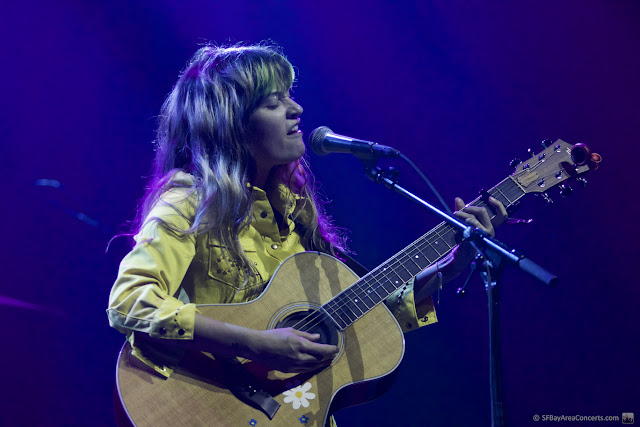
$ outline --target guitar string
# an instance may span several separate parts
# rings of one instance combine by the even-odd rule
[[[337,306],[333,310],[333,314],[338,314],[337,311],[342,309],[343,315],[347,314],[346,318],[349,318],[349,322],[353,324],[352,316],[356,320],[362,317],[364,314],[377,305],[399,287],[398,286],[390,292],[384,287],[385,282],[390,284],[391,280],[387,280],[384,282],[380,282],[379,280],[381,275],[389,279],[389,277],[386,273],[387,270],[390,270],[397,275],[396,270],[398,269],[397,265],[404,269],[409,273],[410,277],[415,276],[406,267],[407,260],[410,259],[415,263],[415,260],[403,254],[400,254],[406,258],[405,260],[395,259],[395,262],[389,262],[387,267],[380,269],[380,270],[378,275],[373,274],[369,277],[374,283],[377,282],[377,286],[373,287],[370,285],[364,289],[375,292],[379,296],[378,289],[383,289],[386,295],[379,300],[381,301],[375,302],[370,308],[364,301],[362,297],[359,298],[363,300],[366,310],[362,310],[358,305],[354,306],[357,307],[362,314],[359,314],[351,310],[352,317],[345,311],[346,305],[353,301],[349,300],[345,303],[340,301],[337,302]],[[318,314],[322,312],[315,312],[305,318],[304,318],[298,323],[298,327],[305,328],[302,330],[309,330],[318,325],[319,322],[322,322],[322,319],[318,319]],[[362,286],[363,282],[366,282],[365,278],[368,278],[365,276],[359,281],[352,285],[350,289],[354,289],[356,287],[360,287],[361,292],[363,290]],[[419,249],[415,244],[416,242],[413,244],[408,246],[404,252],[407,252],[412,249]],[[422,251],[418,250],[428,261],[430,257],[425,256]],[[425,245],[429,246],[429,243],[426,241],[421,243],[424,247]],[[301,321],[305,321],[303,320],[307,320],[306,324],[299,326]],[[438,253],[439,257],[443,256],[437,250],[433,249],[434,252]],[[340,320],[348,326],[348,322],[344,322],[344,320],[341,316]],[[445,253],[452,248],[447,244],[449,248]],[[331,314],[329,309],[327,310],[328,314]],[[429,261],[429,265],[434,262]],[[398,264],[394,267],[393,264]],[[439,236],[434,236],[437,238]],[[421,266],[415,264],[419,267]],[[419,268],[418,272],[421,270]],[[413,246],[413,248],[409,247]],[[370,298],[372,301],[374,300]]]
[[[392,292],[384,287],[386,283],[391,283],[393,280],[386,280],[384,284],[380,282],[380,276],[384,276],[389,279],[389,275],[385,271],[390,270],[402,279],[403,278],[396,273],[398,263],[402,266],[402,260],[399,259],[403,252],[408,252],[415,249],[416,245],[420,244],[424,246],[425,235],[419,239],[396,256],[357,282],[344,292],[338,295],[325,304],[328,312],[334,315],[339,315],[338,311],[342,311],[351,322],[351,317],[359,318],[362,314],[368,311],[380,302],[387,296],[400,286],[393,286]],[[356,303],[355,306],[361,314],[359,314],[353,310],[350,310],[353,316],[348,315],[345,309],[345,305],[349,304],[353,306],[352,301]],[[378,296],[379,301],[374,301],[370,293],[373,292]],[[363,301],[364,309],[357,304],[358,297]],[[357,297],[353,299],[346,295],[347,291]],[[382,298],[377,290],[382,289],[385,291]],[[366,301],[368,299],[374,303],[370,307]],[[428,234],[437,234],[438,228]],[[374,287],[370,282],[368,285],[367,281],[378,284]],[[413,277],[413,273],[409,272],[409,278]]]
[[[385,270],[389,269],[401,279],[403,278],[396,271],[397,267],[392,264],[398,265],[406,270],[412,278],[416,276],[405,266],[409,258],[419,269],[428,267],[448,253],[453,247],[446,241],[446,237],[454,230],[447,230],[446,223],[441,223],[430,232],[415,241],[398,254],[385,263],[390,265],[381,268],[384,264],[366,275],[351,286],[340,293],[323,305],[324,311],[316,311],[306,316],[295,324],[294,328],[308,331],[317,326],[323,322],[324,312],[332,318],[338,314],[339,309],[349,320],[349,322],[345,322],[341,315],[340,319],[347,327],[353,323],[381,302],[392,293],[400,287],[392,285],[394,289],[390,292],[386,289],[377,276],[381,275],[388,279],[389,278]],[[512,204],[524,195],[516,196],[513,202],[505,193],[514,193],[513,189],[523,191],[514,183],[507,178],[489,191],[489,194],[497,198],[498,193],[503,196],[504,200],[508,205]],[[413,258],[409,257],[408,252],[414,249],[427,260],[429,264],[422,268]],[[437,239],[442,240],[449,247],[441,254],[432,244],[437,243]],[[423,250],[426,246],[439,256],[434,261],[430,261],[428,256],[424,254]],[[384,290],[386,295],[379,301],[375,302],[370,296],[371,291],[375,292],[378,297],[381,297],[378,291],[381,287]],[[370,307],[366,304],[366,300],[355,292],[366,290],[363,295],[375,303]],[[487,206],[480,196],[470,203],[473,204],[482,205]],[[378,282],[375,288],[370,285],[363,287],[367,279],[373,279],[373,283]],[[362,301],[366,309],[363,310],[360,306],[352,304],[358,302],[358,298]],[[355,295],[355,300],[350,298],[345,294],[348,292]],[[499,188],[503,184],[512,184],[503,189]],[[356,313],[353,309],[353,306],[357,308],[360,314]],[[350,316],[346,310],[352,311]],[[333,307],[329,308],[330,303],[333,303]],[[441,235],[443,230],[447,235]],[[386,283],[392,283],[387,279]],[[375,275],[376,271],[381,274]],[[338,323],[335,318],[333,322]],[[429,242],[429,238],[434,239]],[[351,320],[352,316],[356,320]],[[396,279],[395,284],[399,283]]]
[[[543,159],[538,158],[543,153],[539,153],[537,161],[534,165],[528,168],[514,174],[514,176],[518,177],[525,174],[526,172],[533,171],[542,165],[545,161],[550,160],[554,157],[558,155],[562,154],[562,147],[558,148],[559,149],[554,149],[551,154],[547,157]],[[550,174],[542,176],[545,178],[551,176],[549,175],[554,175],[552,171]]]
[[[385,282],[390,283],[394,280],[387,273],[388,269],[398,277],[401,278],[397,273],[398,265],[406,270],[411,278],[415,275],[405,267],[408,259],[410,259],[418,266],[418,273],[423,267],[416,263],[415,257],[416,252],[423,256],[428,261],[428,265],[433,263],[424,252],[424,248],[428,247],[437,254],[436,260],[445,254],[452,248],[440,233],[448,230],[440,230],[444,227],[436,227],[428,236],[424,236],[409,246],[395,259],[389,260],[394,262],[387,262],[388,265],[380,269],[379,274],[373,274],[367,278],[378,284],[375,287],[370,285],[363,288],[363,285],[366,281],[366,277],[352,285],[351,290],[358,287],[361,292],[353,301],[357,302],[357,297],[361,299],[366,309],[362,309],[359,305],[354,305],[360,310],[360,315],[351,309],[351,316],[346,311],[346,305],[352,302],[350,298],[346,303],[338,300],[334,309],[330,307],[327,311],[329,315],[337,314],[340,309],[343,313],[340,319],[345,323],[343,318],[345,313],[352,323],[352,317],[359,318],[375,306],[391,293],[400,287],[395,285],[393,291],[390,292],[384,287],[386,283],[380,282],[381,277],[386,278]],[[302,320],[296,325],[307,330],[317,326],[317,322],[322,322],[314,315],[310,315]],[[432,245],[436,242],[441,239],[449,247],[442,253]],[[368,295],[372,290],[381,299],[376,302]],[[374,303],[371,307],[367,305],[366,300],[361,295],[367,297]],[[383,288],[386,294],[381,298],[378,289]],[[306,320],[304,326],[299,323]],[[398,259],[402,257],[406,259]]]
[[[438,237],[442,237],[440,229],[444,227],[439,226],[434,229],[435,233],[429,233],[429,235],[435,235],[436,239]],[[451,247],[449,244],[449,248],[443,253],[440,253],[440,252],[436,250],[438,254],[438,258],[448,251]],[[506,196],[505,198],[505,202],[509,202],[506,204],[510,204],[510,200]],[[402,252],[406,252],[410,249],[407,246],[407,250],[403,250]],[[418,239],[415,243],[419,243],[421,239]],[[434,242],[432,241],[428,242],[427,243],[431,244]],[[500,189],[496,189],[496,191],[500,191]],[[509,184],[516,185],[514,184],[510,182]],[[452,231],[450,230],[444,230],[447,231]],[[497,192],[496,194],[493,195],[497,195]],[[442,225],[445,223],[441,224]]]
[[[353,285],[351,286],[351,290],[358,287],[360,291],[367,290],[375,292],[380,299],[380,301],[376,302],[368,296],[374,303],[370,308],[363,299],[363,302],[366,308],[365,311],[356,305],[360,312],[360,315],[351,309],[351,316],[347,311],[346,313],[347,304],[351,302],[350,298],[345,304],[345,302],[333,299],[335,307],[329,307],[325,309],[330,316],[332,311],[334,315],[339,314],[338,311],[341,310],[342,314],[339,320],[342,320],[345,324],[349,323],[344,321],[343,317],[347,317],[351,323],[353,322],[352,317],[356,319],[356,320],[384,299],[384,297],[381,298],[378,289],[383,288],[387,297],[390,292],[384,288],[384,284],[379,282],[375,276],[375,274],[368,274]],[[318,317],[316,316],[310,315],[300,321],[297,326],[310,329],[316,326],[317,322],[313,324],[309,323],[314,321],[313,317]],[[363,285],[368,279],[373,279],[373,282],[378,282],[378,285],[374,287],[370,285],[363,289]],[[390,265],[392,270],[394,270],[392,259],[385,263],[386,264]],[[300,325],[300,322],[307,320],[307,321],[304,325]],[[386,267],[379,270],[382,272],[390,267]],[[347,298],[343,292],[342,298]],[[324,305],[329,305],[330,301]]]
[[[405,259],[401,260],[406,264],[408,258],[408,254],[412,249],[417,249],[419,253],[429,261],[429,266],[432,262],[429,260],[429,256],[426,256],[419,246],[420,244],[423,248],[425,245],[431,246],[434,242],[433,240],[429,241],[421,242],[422,238],[415,241],[413,245],[409,245],[400,255],[404,255]],[[347,297],[345,293],[342,293],[342,295],[338,295],[335,297],[339,297],[341,296],[343,300],[346,299],[346,303],[342,301],[339,301],[340,298],[334,298],[335,301],[337,301],[336,307],[332,309],[329,307],[328,314],[333,314],[334,316],[338,314],[338,310],[342,310],[343,314],[347,313],[344,308],[347,304],[354,306],[351,299]],[[350,310],[353,316],[346,315],[351,323],[352,321],[351,317],[354,317],[356,320],[371,309],[375,305],[382,301],[374,302],[372,307],[369,307],[366,302],[366,299],[360,296],[364,305],[367,308],[363,310],[360,306],[356,305],[355,306],[361,314],[359,314],[353,310]],[[371,292],[372,289],[379,296],[377,289],[378,288],[383,288],[386,292],[388,296],[392,292],[396,290],[400,286],[394,286],[394,290],[390,292],[386,289],[384,287],[384,284],[378,283],[377,288],[370,288],[372,286],[368,286],[366,289],[367,293],[361,294],[367,297],[373,301],[367,294]],[[433,252],[437,253],[436,261],[438,259],[448,252],[452,247],[447,243],[448,248],[442,253],[435,248],[431,248]],[[435,238],[442,237],[440,234],[440,229],[443,227],[437,227],[432,231],[436,231],[434,232],[428,233],[430,238]],[[366,280],[361,280],[345,291],[349,291],[353,294],[353,290],[356,288],[360,288],[362,291],[362,285]],[[498,191],[502,194],[506,192],[501,190],[507,190],[509,189],[499,189],[500,184],[505,184],[502,182],[492,190],[494,191],[493,196],[497,196]],[[385,276],[388,280],[389,276],[385,272],[388,268],[382,268],[381,271],[383,276]],[[511,182],[504,180],[510,184],[513,190],[519,190],[515,184]],[[508,204],[512,203],[508,196],[503,197]],[[380,278],[373,275],[374,282],[378,282]],[[482,205],[482,201],[478,199],[471,203],[477,202]],[[324,305],[328,306],[333,301],[330,301]],[[515,195],[515,200],[519,199],[518,195]],[[406,268],[401,261],[400,265]],[[413,273],[409,272],[411,277],[413,277]],[[395,270],[391,265],[391,270],[393,271]],[[340,319],[345,323],[349,323],[344,321],[344,319]],[[357,299],[352,300],[357,303]],[[415,263],[415,259],[411,260]],[[360,295],[356,294],[356,298]],[[397,258],[396,261],[400,261]],[[419,264],[418,267],[422,267]],[[405,282],[404,278],[402,282]],[[387,282],[391,282],[389,279]],[[520,193],[520,198],[522,195]],[[449,231],[448,229],[444,231]],[[415,251],[412,253],[415,254]],[[396,284],[398,283],[396,280]],[[445,242],[446,244],[446,239]]]
[[[400,287],[391,285],[395,288],[390,292],[384,287],[384,283],[379,283],[379,278],[374,274],[370,274],[364,277],[349,288],[339,294],[331,300],[324,304],[323,306],[329,306],[333,301],[335,307],[327,309],[325,309],[328,315],[339,315],[338,310],[343,312],[349,320],[349,322],[345,322],[341,316],[340,318],[347,327],[355,321],[350,318],[352,317],[357,320],[382,301],[384,297],[376,303],[369,295],[372,290],[380,298],[380,294],[376,291],[381,288],[384,289],[387,297],[394,291]],[[411,277],[415,276],[405,267],[408,257],[408,252],[413,249],[415,249],[430,263],[426,266],[433,264],[429,259],[420,248],[420,244],[423,250],[425,246],[431,247],[429,248],[438,255],[436,261],[446,254],[452,248],[446,241],[445,236],[439,234],[443,231],[448,232],[453,230],[446,230],[447,227],[442,227],[438,226],[433,230],[420,238],[403,250],[400,254],[388,261],[396,261],[394,262],[388,262],[389,266],[385,268],[379,269],[381,274],[388,279],[390,277],[384,272],[388,269],[397,274],[392,264],[398,264],[407,270]],[[346,291],[350,291],[353,295],[355,290],[363,290],[363,285],[366,281],[367,276],[379,284],[375,287],[368,286],[364,288],[367,292],[364,296],[369,298],[374,303],[372,307],[369,307],[364,299],[360,296],[364,305],[367,308],[364,310],[356,304],[355,306],[361,314],[356,313],[352,308],[350,316],[346,310],[348,304],[354,307],[353,301],[358,302],[357,298],[353,300],[346,296]],[[324,314],[322,311],[316,311],[300,320],[294,327],[299,328],[308,328],[305,330],[309,330],[316,326],[323,321],[320,317]],[[433,247],[433,243],[437,243],[437,240],[433,240],[429,241],[429,238],[436,239],[440,238],[442,240],[447,244],[448,248],[441,254],[440,251]],[[509,183],[514,191],[517,189],[514,183],[505,180],[489,191],[494,191],[494,194],[489,193],[495,197],[499,191],[504,196],[504,192],[499,188],[500,184]],[[484,204],[480,197],[472,202],[472,203]],[[506,196],[503,197],[508,204],[514,203]],[[415,258],[411,260],[420,268],[421,266],[415,262]],[[341,301],[337,297],[341,297],[347,301]],[[516,200],[523,196],[521,194],[519,198],[516,194]],[[398,259],[404,256],[404,260]],[[305,320],[306,324],[300,324]],[[446,225],[444,222],[440,225]],[[388,284],[391,281],[387,280]],[[356,294],[356,297],[360,295]]]
[[[404,282],[407,282],[397,272],[397,265],[407,268],[402,264],[406,264],[406,260],[400,259],[404,253],[415,252],[416,248],[429,262],[429,257],[425,256],[423,250],[420,250],[420,246],[430,245],[433,241],[429,242],[428,239],[439,239],[440,226],[431,232],[417,240],[406,248],[397,256],[391,259],[378,269],[374,270],[371,275],[364,277],[358,282],[351,286],[351,288],[346,290],[360,298],[366,309],[363,309],[357,305],[356,306],[362,314],[367,312],[400,286],[393,286],[391,291],[385,288],[385,284],[394,281],[387,272],[389,270]],[[329,313],[334,314],[338,314],[338,309],[345,313],[344,308],[346,304],[350,304],[352,300],[346,296],[346,291],[326,304]],[[374,301],[369,294],[373,291],[380,298],[379,301]],[[352,316],[346,315],[351,322],[350,316],[358,318],[362,316],[351,309]],[[367,279],[373,279],[368,282],[378,283],[374,288],[371,284],[367,284]],[[381,298],[378,289],[384,289],[384,296]],[[366,298],[368,298],[373,302],[372,306],[367,305]],[[432,251],[438,254],[438,258],[443,255],[438,251],[432,248]],[[380,282],[380,276],[384,276],[387,280]],[[409,280],[414,274],[408,271]],[[345,305],[344,299],[348,299]],[[335,307],[331,307],[332,301]],[[357,302],[357,298],[352,301]],[[395,284],[399,283],[396,279]],[[359,294],[355,293],[359,290]]]
[[[391,283],[393,280],[387,272],[389,270],[398,277],[402,278],[397,272],[398,266],[403,269],[412,277],[415,275],[406,267],[408,260],[411,260],[418,268],[417,272],[421,271],[422,267],[416,261],[414,253],[419,252],[428,262],[427,266],[434,263],[428,259],[431,257],[425,255],[423,251],[424,247],[428,247],[437,254],[436,260],[448,252],[452,247],[447,243],[448,248],[442,254],[430,244],[437,241],[436,239],[431,242],[425,241],[416,244],[410,245],[402,256],[395,259],[394,262],[389,262],[387,267],[379,269],[378,274],[373,274],[357,282],[348,289],[353,295],[356,287],[361,291],[366,290],[367,292],[363,294],[375,303],[370,307],[367,304],[365,299],[361,296],[357,294],[353,300],[349,299],[344,292],[342,297],[348,301],[336,301],[333,308],[328,307],[327,314],[339,315],[339,319],[345,323],[345,327],[354,322],[353,317],[356,321],[387,297],[400,286],[393,286],[394,290],[390,291],[385,288],[385,283]],[[316,312],[300,321],[307,320],[303,326],[298,323],[297,327],[301,327],[304,330],[309,330],[316,326],[322,321],[321,316],[314,314],[322,312]],[[371,291],[375,292],[380,300],[376,302],[368,295]],[[367,278],[371,280],[376,286],[369,285],[363,289],[362,285],[365,284]],[[357,305],[358,296],[366,308],[364,309]],[[438,233],[430,233],[437,235],[432,238],[444,240]],[[383,289],[385,292],[381,298],[378,289]],[[354,311],[353,307],[357,308],[360,314]],[[344,322],[344,317],[348,318],[349,322]],[[346,310],[351,310],[351,316]],[[342,316],[337,312],[342,310]],[[387,279],[381,283],[380,279]],[[409,254],[410,250],[414,252]],[[396,279],[395,283],[399,283]],[[406,259],[399,259],[402,257]]]

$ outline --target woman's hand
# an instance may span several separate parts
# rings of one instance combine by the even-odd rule
[[[250,358],[272,369],[292,373],[302,373],[320,369],[329,365],[338,352],[338,346],[315,343],[319,338],[319,334],[312,334],[291,328],[284,328],[271,330],[261,331],[254,343],[250,344],[253,354]]]
[[[493,197],[489,197],[488,202],[496,211],[496,215],[492,220],[490,217],[486,209],[482,207],[466,206],[462,199],[458,197],[455,200],[455,205],[456,211],[454,215],[463,220],[467,225],[481,229],[490,235],[495,237],[495,228],[505,222],[508,216],[505,208],[502,203]]]
[[[495,209],[496,215],[492,220],[486,209],[482,207],[470,206],[466,206],[461,198],[455,198],[455,206],[456,210],[453,214],[468,225],[482,230],[491,236],[495,236],[495,228],[499,226],[506,221],[508,215],[504,206],[500,201],[490,196],[487,202]],[[453,263],[456,266],[452,269],[462,271],[472,261],[476,254],[475,250],[470,243],[466,242],[454,250]]]
[[[476,255],[476,251],[470,243],[466,241],[456,247],[443,258],[417,275],[414,284],[415,298],[418,317],[424,316],[428,310],[432,309],[430,296],[435,292],[442,283],[448,283],[464,271]],[[491,236],[495,236],[495,228],[505,222],[508,216],[505,208],[502,203],[493,197],[489,197],[488,202],[495,210],[496,215],[492,220],[486,209],[482,207],[466,206],[461,198],[456,198],[454,215],[469,226],[479,228]],[[441,273],[441,282],[437,277],[437,272]]]

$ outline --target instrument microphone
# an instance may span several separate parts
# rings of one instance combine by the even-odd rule
[[[310,147],[316,154],[321,156],[333,153],[350,153],[359,158],[365,160],[375,159],[381,157],[396,157],[400,156],[400,152],[393,148],[368,141],[360,140],[333,133],[328,127],[322,126],[313,130],[309,138],[308,143]]]

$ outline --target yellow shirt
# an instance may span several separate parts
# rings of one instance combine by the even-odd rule
[[[134,343],[134,331],[146,333],[155,338],[193,340],[196,304],[238,303],[254,299],[259,296],[281,262],[291,255],[304,251],[293,218],[309,213],[303,199],[293,194],[284,186],[280,186],[269,195],[255,186],[252,191],[253,215],[249,226],[240,234],[240,242],[249,259],[253,262],[259,279],[254,283],[244,286],[236,264],[225,256],[219,243],[208,233],[193,235],[181,235],[171,231],[151,219],[160,218],[169,224],[183,230],[189,228],[195,211],[192,199],[188,198],[187,189],[169,189],[155,206],[138,234],[134,237],[136,244],[121,262],[117,278],[110,295],[108,313],[110,325],[128,336],[137,357],[164,376],[169,376],[183,352],[173,347],[153,348],[149,343]],[[411,281],[389,297],[385,303],[394,315],[405,332],[437,321],[433,305],[424,318],[417,318]],[[178,179],[190,180],[186,174],[179,174]],[[280,228],[276,218],[281,218],[282,224]]]

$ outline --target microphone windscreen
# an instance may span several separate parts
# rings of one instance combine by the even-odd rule
[[[309,146],[316,154],[320,155],[324,155],[329,154],[323,151],[322,144],[325,137],[328,133],[332,133],[331,129],[325,126],[321,126],[313,130],[310,135],[308,141]]]

